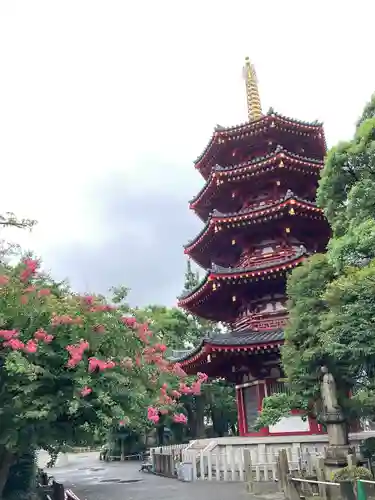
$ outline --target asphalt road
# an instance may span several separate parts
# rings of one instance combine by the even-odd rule
[[[56,467],[47,471],[58,481],[64,483],[65,487],[71,488],[81,500],[190,500],[250,500],[251,496],[246,491],[243,483],[206,482],[200,481],[192,483],[186,483],[145,473],[139,473],[140,462],[114,462],[110,463],[99,461],[98,453],[87,453],[83,454],[70,454],[60,457]],[[39,463],[43,466],[47,456],[41,455]]]

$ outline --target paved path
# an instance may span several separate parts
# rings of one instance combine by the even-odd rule
[[[99,461],[98,453],[87,453],[85,454],[69,454],[60,458],[56,467],[47,471],[53,474],[57,481],[61,481],[78,495],[81,500],[199,500],[250,500],[250,496],[245,491],[244,483],[204,482],[185,483],[175,480],[139,472],[139,462],[116,462],[108,463]],[[41,457],[39,465],[43,465],[43,457]]]

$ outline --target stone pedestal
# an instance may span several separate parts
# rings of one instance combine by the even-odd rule
[[[348,455],[352,455],[355,460],[354,450],[348,445],[338,445],[336,446],[329,446],[326,452],[324,463],[327,476],[331,481],[331,476],[333,472],[348,465]]]

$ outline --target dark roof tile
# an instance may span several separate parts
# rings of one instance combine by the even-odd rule
[[[197,347],[190,350],[174,352],[168,359],[172,362],[178,362],[185,361],[199,352],[204,345],[219,346],[249,346],[259,344],[264,344],[270,342],[275,342],[284,340],[284,332],[281,328],[276,330],[268,331],[254,331],[232,332],[217,335],[211,338],[204,338]]]
[[[280,329],[272,331],[254,331],[234,332],[227,334],[222,334],[215,337],[211,339],[207,342],[213,345],[251,345],[277,341],[284,339],[284,331]]]

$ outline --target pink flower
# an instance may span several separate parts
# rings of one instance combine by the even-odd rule
[[[143,343],[147,344],[149,343],[149,339],[151,335],[151,333],[148,328],[148,324],[146,323],[138,325],[138,327],[137,334],[139,338]]]
[[[86,386],[87,387],[84,387],[81,391],[81,395],[82,397],[86,397],[88,395],[92,393],[92,389]]]
[[[100,324],[99,325],[95,325],[93,328],[94,331],[98,333],[105,333],[106,330],[104,325]]]
[[[95,297],[87,295],[89,296],[86,296],[82,297],[82,300],[86,305],[91,306],[92,306],[94,302],[94,298]]]
[[[163,344],[155,344],[155,349],[160,351],[161,352],[165,352],[167,350],[167,346]]]
[[[156,424],[159,420],[160,419],[159,414],[159,410],[153,407],[149,407],[147,411],[147,416],[148,420],[149,420]]]
[[[35,353],[37,350],[37,344],[34,340],[30,339],[26,344],[24,348],[24,351],[28,353]]]
[[[67,315],[60,315],[62,316],[57,315],[53,315],[51,322],[52,325],[54,326],[66,324],[72,324],[73,322],[73,318]]]
[[[159,404],[163,404],[168,405],[173,404],[173,401],[171,397],[164,393],[162,393],[158,400]]]
[[[23,342],[16,338],[12,338],[6,342],[3,343],[3,345],[9,347],[13,350],[20,350],[24,348],[25,346]]]
[[[90,309],[90,312],[94,312],[92,313],[99,312],[108,312],[112,311],[116,309],[116,307],[108,304],[98,304]]]
[[[16,330],[0,330],[0,338],[1,338],[8,341],[9,340],[19,335],[19,332]]]
[[[103,367],[104,363],[100,360],[96,359],[98,358],[91,357],[90,359],[89,357],[89,364],[88,371],[91,373],[95,371],[97,368],[100,372]]]
[[[38,296],[41,297],[47,296],[51,294],[51,290],[49,289],[43,288],[45,289],[40,289],[38,292]]]
[[[184,383],[180,383],[179,387],[179,391],[183,394],[188,395],[192,393],[192,390]]]
[[[135,328],[135,327],[137,323],[136,318],[132,317],[122,317],[121,320],[123,323],[125,325],[131,328]]]
[[[33,285],[31,285],[26,288],[24,290],[25,293],[31,293],[36,291],[36,287]]]
[[[173,415],[173,421],[176,423],[186,424],[187,422],[187,418],[184,414],[180,413],[181,414],[177,414]]]
[[[47,334],[47,333],[44,329],[40,328],[34,334],[34,338],[38,340],[44,340],[44,339]]]
[[[68,315],[58,315],[54,313],[53,312],[51,322],[52,326],[65,325],[72,325],[74,324],[79,325],[83,323],[83,320],[81,316],[78,316],[72,317]]]
[[[92,358],[89,358],[89,364],[88,371],[91,373],[95,371],[96,370],[101,371],[105,371],[103,370],[113,368],[117,365],[114,361],[110,360],[106,362],[105,362],[94,357],[90,357]]]
[[[80,362],[81,360],[81,358],[77,357],[73,357],[69,359],[67,363],[67,367],[72,368],[76,367]]]
[[[200,372],[197,373],[198,380],[202,381],[200,382],[202,383],[206,382],[208,379],[208,375],[204,373]]]
[[[200,395],[201,393],[201,383],[198,379],[198,381],[192,383],[191,388],[191,390],[192,394],[196,395]]]
[[[82,351],[84,351],[89,349],[89,342],[85,340],[81,340],[80,344],[79,345],[79,346]]]
[[[38,262],[35,260],[31,259],[27,259],[22,263],[25,265],[25,269],[20,273],[20,277],[21,281],[25,282],[26,281],[35,273],[38,267]]]
[[[185,377],[187,376],[186,372],[182,369],[180,364],[179,363],[175,363],[173,367],[173,373],[178,376],[181,377]]]
[[[176,390],[172,390],[171,392],[171,396],[175,398],[179,398],[181,397],[181,393]]]
[[[72,357],[82,357],[83,351],[84,353],[83,349],[81,349],[79,345],[67,345],[65,349],[67,350]]]
[[[34,339],[42,341],[47,344],[51,343],[54,338],[54,336],[47,333],[43,328],[39,329],[34,333]]]
[[[4,275],[3,275],[1,276],[0,277],[0,286],[3,286],[8,284],[9,282],[9,277],[8,277]]]
[[[168,414],[168,410],[164,408],[162,409],[160,409],[160,414],[162,415],[166,415]]]
[[[66,365],[70,368],[77,366],[82,359],[85,350],[89,349],[89,343],[82,339],[79,345],[70,345],[66,346],[66,349],[69,353],[71,357]]]
[[[22,305],[26,305],[28,303],[29,299],[27,295],[23,295],[20,297],[20,301]]]

